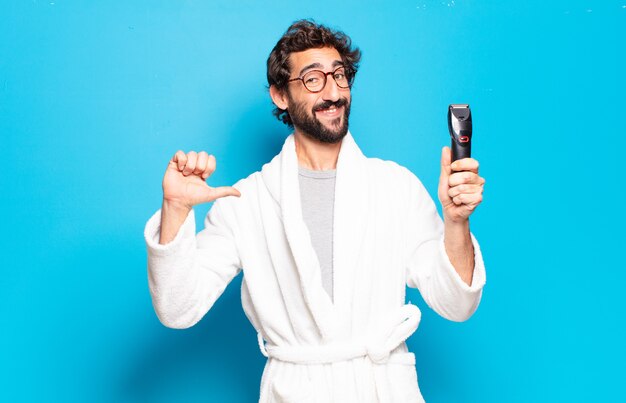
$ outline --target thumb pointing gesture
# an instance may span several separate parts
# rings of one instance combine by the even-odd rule
[[[189,209],[195,205],[213,201],[219,198],[229,196],[241,196],[240,192],[233,187],[221,187],[213,188],[207,185],[205,181],[216,169],[216,161],[214,155],[209,155],[203,151],[199,153],[192,151],[186,154],[182,151],[178,151],[169,162],[163,181],[164,200],[188,207]]]
[[[207,185],[202,202],[210,202],[223,197],[230,196],[234,196],[239,197],[242,195],[236,188],[227,186],[212,188]]]

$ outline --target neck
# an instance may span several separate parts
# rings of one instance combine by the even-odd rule
[[[308,137],[296,130],[294,133],[295,146],[299,164],[304,167],[311,170],[327,170],[336,169],[338,157],[342,141],[335,144],[323,143]]]

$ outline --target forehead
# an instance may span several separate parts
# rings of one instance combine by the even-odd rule
[[[304,51],[291,53],[289,57],[289,63],[292,74],[300,74],[301,71],[309,66],[316,65],[310,68],[329,70],[342,61],[340,54],[335,48],[329,47],[325,47],[323,48],[316,48],[308,49]]]

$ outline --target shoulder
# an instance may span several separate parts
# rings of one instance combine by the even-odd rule
[[[385,192],[396,195],[398,199],[413,200],[418,199],[429,198],[430,195],[423,183],[412,171],[394,161],[377,158],[366,158],[368,169],[367,175],[370,177],[376,188]]]
[[[257,191],[257,179],[260,175],[260,171],[256,171],[245,178],[240,179],[231,186],[239,191],[241,195],[240,197],[230,196],[216,200],[216,204],[219,201],[223,208],[235,209],[247,204],[254,199]]]
[[[243,191],[253,191],[256,187],[257,179],[261,173],[260,171],[256,171],[248,176],[237,181],[233,186],[234,187],[241,192],[243,197]]]
[[[228,196],[219,198],[213,201],[205,219],[205,226],[207,220],[214,222],[220,222],[231,230],[235,234],[247,224],[249,224],[251,219],[257,214],[257,210],[255,200],[257,200],[257,193],[256,178],[259,173],[255,172],[247,177],[239,180],[231,186],[240,192],[241,196]],[[224,184],[224,186],[229,186],[229,184]]]
[[[421,184],[421,182],[415,174],[407,168],[394,161],[377,158],[370,158],[366,158],[366,164],[368,168],[369,174],[379,180],[386,181],[392,181],[396,183],[399,181],[409,186],[414,185],[417,183]]]

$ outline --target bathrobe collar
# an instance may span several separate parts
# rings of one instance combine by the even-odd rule
[[[298,161],[295,148],[295,139],[293,133],[287,137],[280,153],[262,168],[262,178],[274,200],[280,207],[285,233],[296,264],[300,282],[300,289],[323,339],[327,341],[349,338],[352,321],[354,277],[360,275],[357,265],[359,252],[362,245],[368,219],[369,184],[366,173],[366,160],[349,131],[342,141],[336,168],[333,240],[333,283],[334,305],[322,285],[320,264],[312,244],[309,231],[303,219],[298,176]],[[291,268],[276,268],[282,270]]]

